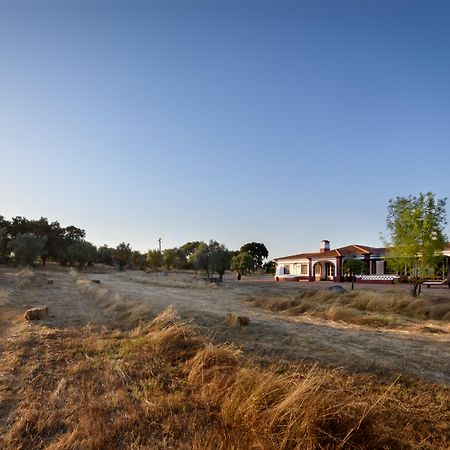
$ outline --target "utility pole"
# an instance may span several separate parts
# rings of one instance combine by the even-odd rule
[[[158,239],[159,247],[159,251],[161,254],[161,249],[162,251],[161,246],[162,238],[160,238]]]

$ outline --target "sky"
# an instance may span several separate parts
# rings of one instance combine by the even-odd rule
[[[450,113],[450,2],[443,0],[356,0],[352,1],[138,0],[0,0],[0,216],[57,219],[62,226],[75,225],[85,229],[90,242],[115,246],[124,240],[140,251],[157,248],[159,236],[165,249],[190,241],[215,239],[233,250],[250,241],[264,242],[272,257],[318,250],[321,239],[330,239],[332,248],[356,243],[381,247],[389,199],[432,190],[439,198],[449,196]]]

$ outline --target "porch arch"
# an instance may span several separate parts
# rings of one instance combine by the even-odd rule
[[[317,281],[324,281],[329,280],[334,281],[336,274],[336,263],[332,261],[328,260],[321,261],[316,261],[313,265],[313,278]]]

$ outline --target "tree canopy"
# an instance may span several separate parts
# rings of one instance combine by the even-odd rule
[[[244,252],[248,254],[252,257],[253,261],[253,271],[261,270],[263,265],[263,260],[267,258],[269,254],[266,247],[263,243],[252,242],[245,244],[240,248],[240,252]]]
[[[437,199],[433,193],[429,192],[425,194],[421,193],[417,196],[398,197],[394,200],[390,199],[386,223],[389,236],[387,244],[390,248],[388,254],[388,263],[391,268],[400,272],[407,271],[412,277],[412,296],[420,295],[420,277],[431,275],[438,259],[447,242],[447,237],[443,229],[447,223],[446,216],[446,198]]]
[[[253,270],[254,266],[254,260],[252,256],[248,252],[242,251],[232,257],[231,262],[231,269],[244,275]]]

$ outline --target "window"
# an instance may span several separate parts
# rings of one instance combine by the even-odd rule
[[[301,264],[300,269],[300,274],[303,275],[308,275],[308,265],[306,264]]]

